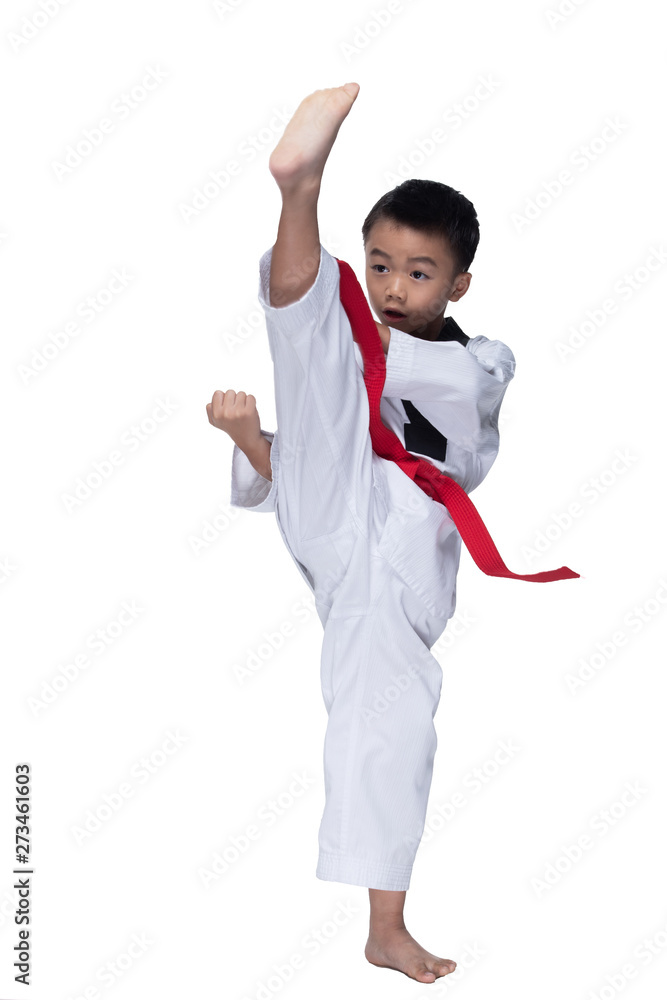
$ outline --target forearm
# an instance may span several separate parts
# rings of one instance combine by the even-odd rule
[[[240,448],[244,453],[255,470],[260,475],[267,480],[272,481],[272,474],[270,456],[272,442],[268,441],[263,435],[257,440],[254,445]]]

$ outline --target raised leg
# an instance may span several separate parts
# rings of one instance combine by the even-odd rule
[[[273,363],[278,431],[272,447],[273,458],[280,464],[277,514],[294,556],[314,574],[326,564],[326,571],[320,589],[336,589],[351,559],[354,534],[367,536],[373,511],[373,479],[367,392],[357,363],[349,321],[340,303],[338,264],[319,242],[317,206],[323,170],[337,134],[359,91],[358,83],[313,92],[301,102],[269,160],[269,168],[281,191],[282,206],[276,243],[260,262],[261,283],[260,300],[264,308]],[[316,546],[307,543],[317,538]]]
[[[272,256],[270,283],[270,304],[278,307],[285,306],[301,298],[314,282],[318,270],[320,242],[317,215],[317,204],[324,167],[342,122],[349,112],[359,91],[359,84],[349,83],[341,87],[318,90],[308,96],[301,102],[269,159],[269,168],[282,193],[282,207],[277,237]]]

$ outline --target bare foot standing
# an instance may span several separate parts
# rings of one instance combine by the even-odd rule
[[[456,962],[438,957],[422,947],[407,930],[403,918],[403,914],[406,892],[369,889],[370,904],[371,908],[369,937],[365,949],[365,956],[371,964],[396,970],[419,982],[429,983],[454,971],[456,967]]]

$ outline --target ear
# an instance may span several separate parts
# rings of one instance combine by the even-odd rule
[[[449,301],[456,302],[461,299],[468,289],[473,275],[469,272],[462,272],[456,277],[452,291],[449,296]]]

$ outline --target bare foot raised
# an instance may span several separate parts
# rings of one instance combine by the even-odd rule
[[[269,159],[269,170],[281,189],[285,187],[294,187],[311,181],[315,188],[320,183],[324,167],[342,122],[349,112],[359,92],[359,83],[347,83],[343,86],[316,90],[301,101]]]
[[[454,971],[456,967],[456,962],[438,957],[424,949],[412,936],[405,927],[396,927],[380,931],[371,931],[365,949],[365,956],[371,964],[396,970],[419,982],[429,983]]]

